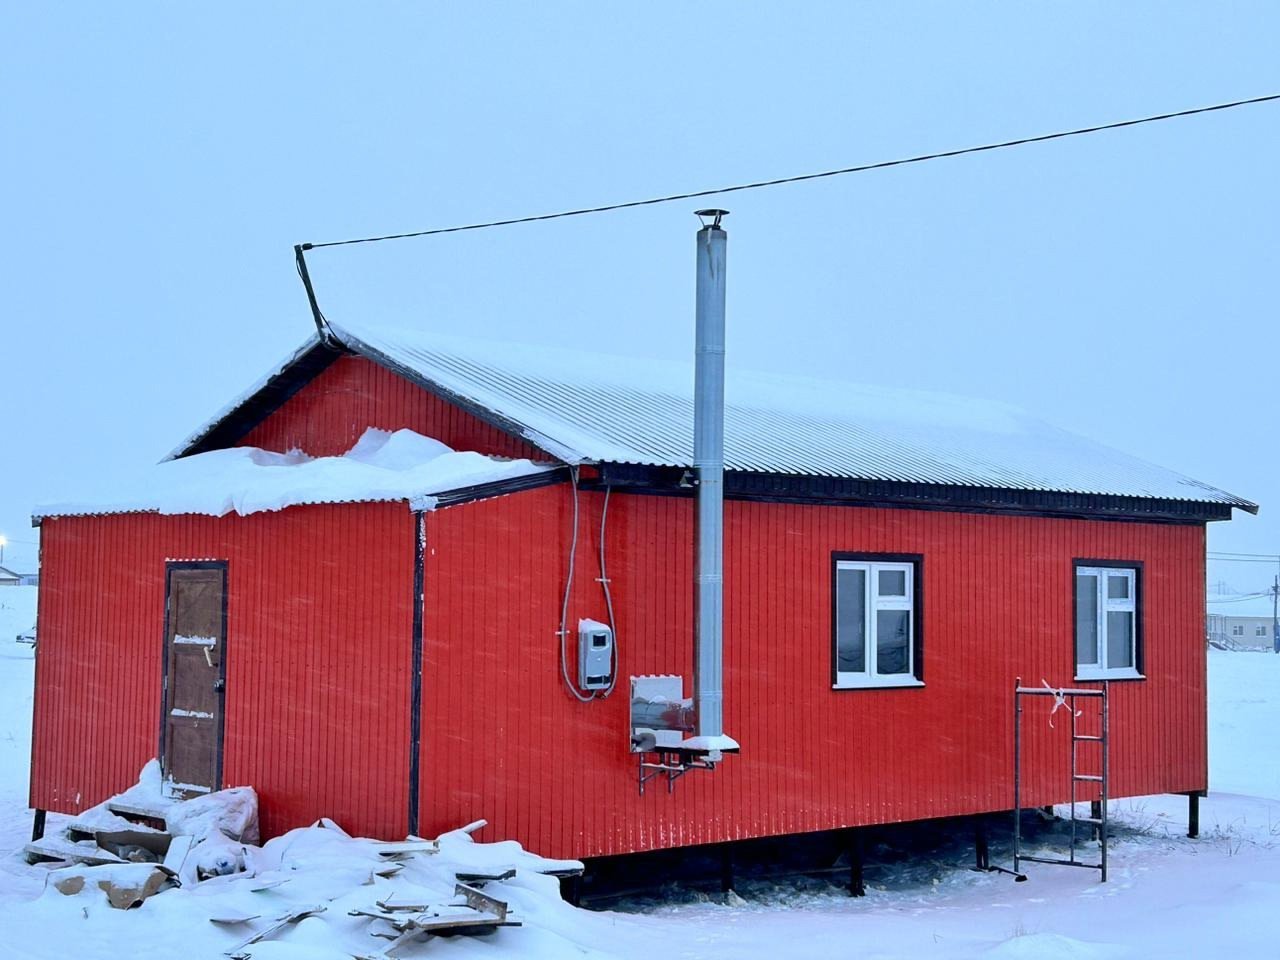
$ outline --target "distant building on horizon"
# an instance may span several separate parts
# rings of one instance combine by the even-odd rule
[[[1246,598],[1236,597],[1210,597],[1206,606],[1206,637],[1209,645],[1223,649],[1274,649],[1275,641],[1272,597],[1269,593]]]
[[[39,580],[39,572],[26,574],[19,573],[5,566],[0,566],[0,586],[38,586]]]

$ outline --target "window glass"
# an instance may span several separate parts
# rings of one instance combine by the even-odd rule
[[[1235,636],[1243,636],[1244,632],[1243,625],[1237,624],[1232,626],[1232,634]]]
[[[882,597],[904,597],[906,593],[906,587],[907,575],[905,570],[879,570],[878,575],[878,594]]]
[[[1267,634],[1267,629],[1265,625],[1258,625],[1256,628],[1256,636],[1261,637],[1265,637]]]
[[[910,662],[909,656],[910,646],[910,612],[905,610],[879,610],[877,614],[876,632],[877,636],[876,650],[877,656],[876,670],[878,674],[903,674],[909,672]]]
[[[1108,587],[1108,599],[1129,599],[1129,578],[1126,576],[1108,575],[1107,579]]]
[[[1106,619],[1107,643],[1107,665],[1109,669],[1133,667],[1133,622],[1134,614],[1129,611],[1108,611]]]
[[[921,682],[917,651],[919,626],[914,591],[919,582],[919,566],[911,560],[850,557],[837,559],[834,578],[834,685],[849,687],[901,686]]]
[[[1094,575],[1083,574],[1076,576],[1076,661],[1078,665],[1098,665],[1097,613],[1098,577]]]
[[[866,644],[865,640],[866,618],[866,571],[862,569],[838,569],[836,578],[837,646],[837,672],[866,672]]]

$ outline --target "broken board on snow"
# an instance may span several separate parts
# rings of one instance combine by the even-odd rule
[[[418,838],[411,838],[404,841],[379,841],[375,842],[377,854],[386,859],[399,859],[416,853],[429,854],[435,854],[439,852],[439,845],[437,841]]]
[[[455,872],[455,879],[465,884],[481,885],[487,882],[505,881],[516,877],[517,870],[513,867],[497,872],[489,872],[483,873],[463,871]]]
[[[149,803],[121,799],[117,797],[107,801],[106,807],[109,812],[124,819],[163,829],[166,827],[166,815],[168,810],[172,805],[171,801],[159,800]]]
[[[51,862],[77,863],[89,866],[126,863],[124,859],[107,850],[100,848],[93,841],[75,842],[62,837],[48,836],[39,840],[33,841],[24,846],[24,854],[28,863]]]
[[[272,936],[289,926],[295,924],[308,917],[324,912],[327,908],[323,905],[317,905],[312,907],[299,910],[276,918],[270,925],[255,933],[223,953],[234,960],[246,960],[250,955],[244,952],[246,947]],[[239,921],[231,920],[230,923],[247,922],[252,918],[247,918]]]
[[[455,887],[455,898],[447,904],[432,905],[420,900],[396,900],[392,898],[376,902],[376,909],[350,911],[350,915],[367,917],[387,924],[397,933],[388,935],[371,931],[375,936],[390,936],[395,938],[377,954],[365,954],[361,960],[381,960],[392,957],[395,951],[411,942],[435,935],[483,935],[491,933],[501,926],[521,926],[521,922],[510,915],[508,904],[460,882]]]

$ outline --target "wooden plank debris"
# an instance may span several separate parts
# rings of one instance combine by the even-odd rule
[[[195,842],[195,838],[187,835],[172,838],[164,857],[163,866],[177,875],[181,874],[187,858]]]
[[[466,884],[482,884],[488,882],[506,881],[515,877],[517,872],[514,867],[498,872],[488,872],[484,873],[460,871],[455,873],[455,879]]]
[[[520,926],[521,922],[510,914],[508,904],[474,887],[460,883],[455,886],[455,895],[448,903],[432,904],[421,898],[388,898],[376,902],[374,907],[348,911],[351,916],[368,917],[371,921],[370,934],[379,937],[390,937],[388,929],[397,933],[394,939],[378,953],[365,955],[361,960],[383,960],[394,956],[396,951],[413,941],[444,934],[483,935],[501,926]]]
[[[376,847],[378,854],[386,859],[397,858],[402,858],[416,853],[435,854],[439,852],[439,846],[437,841],[414,838],[403,841],[377,842]]]
[[[232,911],[227,911],[217,916],[211,916],[209,919],[211,923],[228,926],[246,923],[262,918],[260,914],[237,913]]]
[[[106,807],[109,812],[126,819],[143,822],[150,826],[155,826],[161,829],[165,828],[167,811],[173,802],[160,799],[153,803],[141,802],[114,798],[107,801]]]
[[[455,887],[455,895],[461,895],[469,907],[479,913],[491,914],[497,917],[498,925],[507,925],[508,915],[508,904],[488,894],[477,888],[464,883],[457,883]],[[520,925],[517,921],[508,925]]]
[[[312,907],[303,909],[278,917],[268,926],[252,935],[223,953],[227,956],[240,960],[250,957],[244,951],[246,947],[272,936],[289,926],[295,924],[308,917],[325,912],[327,908],[323,905],[317,905]]]
[[[39,840],[30,842],[23,848],[27,862],[33,864],[43,861],[77,863],[91,866],[126,863],[125,860],[91,842],[76,843],[66,839],[51,835]]]
[[[431,909],[432,904],[421,897],[413,898],[403,898],[389,897],[383,900],[374,901],[382,911],[415,911],[419,912]]]
[[[286,877],[254,882],[254,885],[249,888],[251,892],[257,893],[269,891],[289,882],[291,878]]]

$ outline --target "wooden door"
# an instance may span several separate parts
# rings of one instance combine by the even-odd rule
[[[188,797],[220,789],[225,671],[227,563],[217,561],[169,562],[166,573],[166,618],[160,754],[166,795]]]

